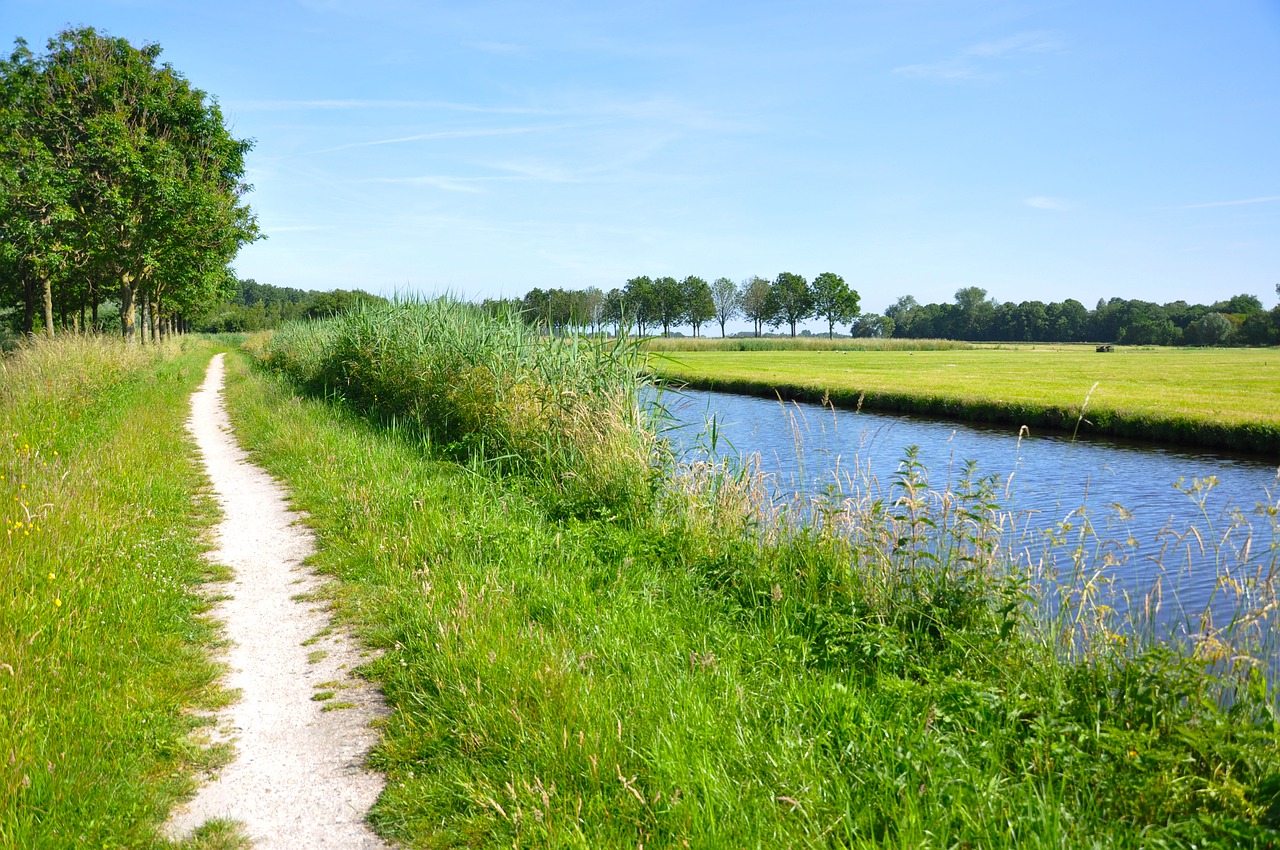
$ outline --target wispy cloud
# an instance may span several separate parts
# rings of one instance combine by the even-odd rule
[[[508,43],[492,41],[472,41],[470,42],[463,42],[464,46],[478,51],[499,54],[519,54],[525,52],[525,48],[519,45]]]
[[[478,193],[484,191],[477,183],[492,180],[496,178],[464,178],[436,175],[425,175],[413,177],[373,178],[353,182],[369,184],[418,186],[429,186],[446,191],[468,193]]]
[[[1076,208],[1076,204],[1065,199],[1047,196],[1034,196],[1024,200],[1025,205],[1037,209],[1055,211],[1063,211]]]
[[[1012,35],[1002,39],[977,43],[961,50],[958,55],[937,62],[906,65],[893,68],[894,73],[913,79],[933,79],[951,81],[975,79],[993,79],[999,75],[992,67],[993,61],[1023,54],[1045,54],[1059,52],[1064,48],[1061,40],[1049,33],[1041,31],[1029,31]]]
[[[443,101],[421,100],[355,99],[294,99],[290,100],[252,100],[236,101],[230,105],[236,109],[243,111],[369,110],[376,109],[410,110],[434,110],[489,114],[542,115],[553,115],[561,113],[541,108],[490,106]]]
[[[993,57],[1019,53],[1046,53],[1059,52],[1062,48],[1061,40],[1044,31],[1031,31],[1017,34],[998,40],[979,43],[963,50],[966,56]]]
[[[261,228],[269,234],[274,234],[296,232],[305,232],[326,231],[335,229],[335,225],[287,225],[275,226],[265,225]]]
[[[1276,202],[1280,201],[1280,195],[1276,196],[1268,196],[1234,200],[1201,203],[1185,205],[1179,208],[1186,209],[1192,209],[1231,206]]]
[[[486,137],[519,135],[555,129],[551,127],[519,127],[515,128],[503,128],[442,131],[407,136],[350,143],[310,152],[315,154],[335,152],[357,148],[448,139]]]
[[[975,63],[961,59],[953,59],[940,62],[902,66],[893,69],[895,74],[916,79],[930,79],[953,80],[973,78],[980,76],[980,70]]]

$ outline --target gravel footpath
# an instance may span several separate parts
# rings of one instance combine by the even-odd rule
[[[386,711],[378,691],[348,673],[363,660],[351,641],[337,631],[310,641],[330,626],[328,615],[314,603],[294,599],[318,591],[323,582],[301,562],[313,550],[312,536],[288,509],[285,492],[236,445],[222,399],[223,355],[214,356],[202,387],[193,396],[189,429],[196,439],[224,517],[217,529],[217,547],[208,557],[233,569],[234,579],[211,590],[228,596],[212,610],[230,644],[225,653],[225,685],[240,692],[240,700],[220,713],[214,739],[234,741],[237,757],[200,789],[196,798],[176,811],[169,824],[170,835],[180,838],[212,817],[239,820],[256,848],[387,848],[368,827],[364,817],[384,786],[383,777],[364,768],[364,759],[377,738],[369,722]],[[328,701],[312,700],[321,691],[335,692]]]

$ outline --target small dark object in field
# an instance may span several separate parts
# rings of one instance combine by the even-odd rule
[[[1100,353],[1112,353],[1114,350],[1113,344],[1097,345],[1095,350]]]

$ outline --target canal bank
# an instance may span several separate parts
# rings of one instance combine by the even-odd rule
[[[649,366],[659,378],[675,386],[834,405],[849,410],[872,410],[1070,434],[1140,439],[1175,445],[1246,452],[1273,461],[1280,460],[1280,353],[1274,349],[1194,350],[1170,349],[1119,349],[1101,354],[1089,346],[985,348],[958,351],[760,352],[679,351],[650,357]]]

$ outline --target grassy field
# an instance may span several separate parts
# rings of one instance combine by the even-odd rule
[[[213,345],[195,341],[129,349],[114,340],[71,338],[34,344],[0,360],[0,848],[139,848],[171,846],[158,831],[172,804],[192,786],[192,771],[227,754],[191,744],[189,735],[199,722],[187,712],[225,700],[214,683],[218,671],[205,652],[215,635],[201,616],[208,604],[196,594],[209,569],[199,556],[216,508],[202,496],[203,481],[184,429],[189,395],[201,379]]]
[[[410,847],[1112,847],[1269,846],[1280,828],[1280,754],[1273,694],[1256,666],[1213,661],[1250,651],[1224,630],[1191,642],[1186,652],[1146,641],[1111,620],[1087,581],[1066,588],[1047,619],[1029,575],[1005,562],[991,483],[966,478],[930,492],[909,459],[879,499],[825,501],[817,525],[781,516],[749,471],[703,465],[676,468],[654,443],[621,431],[580,431],[579,413],[598,403],[605,422],[643,424],[626,410],[639,363],[615,348],[540,342],[511,327],[492,327],[460,305],[396,307],[281,334],[252,350],[273,374],[233,363],[229,400],[237,427],[259,460],[287,483],[319,535],[318,567],[340,579],[331,595],[338,614],[384,654],[364,672],[382,685],[392,710],[373,760],[390,781],[372,816],[378,830]],[[1274,599],[1275,553],[1260,544],[1251,556],[1271,565],[1257,586],[1260,611]],[[387,393],[434,394],[429,406],[389,403]],[[1088,542],[1086,525],[1060,531],[1069,547]],[[582,469],[586,451],[602,470]]]
[[[812,400],[828,398],[838,406],[883,410],[1073,431],[1084,412],[1078,433],[1146,438],[1183,444],[1243,450],[1280,458],[1280,349],[1119,349],[1109,354],[1096,353],[1092,346],[999,346],[957,350],[777,351],[674,351],[651,354],[649,364],[663,378],[699,387]]]

